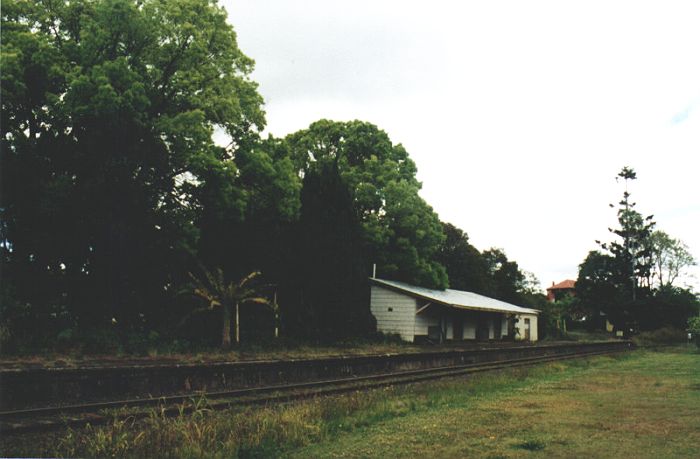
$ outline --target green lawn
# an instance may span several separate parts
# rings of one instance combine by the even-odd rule
[[[0,456],[137,457],[314,457],[484,457],[491,458],[546,457],[700,458],[700,351],[689,347],[656,351],[642,350],[620,355],[571,360],[461,378],[322,398],[291,404],[213,412],[203,408],[192,414],[167,419],[155,410],[147,421],[137,423],[117,420],[112,425],[30,437],[0,438]]]
[[[510,377],[511,381],[496,379],[493,390],[470,388],[471,384],[448,384],[435,390],[434,394],[419,394],[423,407],[349,432],[329,437],[320,443],[292,451],[293,457],[624,457],[637,458],[700,457],[700,354],[685,352],[639,352],[621,359],[597,358],[591,364],[554,366],[537,371],[538,376],[521,379]],[[486,380],[476,383],[483,387]]]

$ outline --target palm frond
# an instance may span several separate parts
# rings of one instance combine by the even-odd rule
[[[259,271],[253,271],[242,279],[238,284],[239,289],[240,288],[242,287],[251,280],[261,274],[261,272]]]
[[[240,300],[240,303],[253,303],[269,305],[271,303],[267,298],[261,297],[245,297]]]
[[[259,289],[245,286],[248,282],[260,275],[261,271],[253,271],[239,281],[227,281],[222,268],[209,270],[200,264],[202,276],[197,276],[190,272],[189,276],[192,280],[191,295],[207,301],[207,306],[196,308],[183,318],[179,326],[183,324],[194,314],[214,309],[220,306],[227,315],[225,307],[231,308],[234,304],[253,303],[266,305],[276,312],[279,310],[277,304],[260,295]],[[236,324],[236,334],[238,343],[238,324]]]
[[[221,300],[217,286],[216,278],[211,273],[204,269],[205,276],[209,284],[209,286],[199,278],[190,272],[189,275],[195,285],[193,290],[192,288],[192,294],[208,302],[208,309],[212,309],[217,306],[221,306]]]

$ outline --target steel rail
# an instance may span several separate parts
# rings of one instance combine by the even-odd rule
[[[481,372],[498,370],[561,360],[621,352],[628,349],[622,349],[607,349],[579,352],[568,352],[559,354],[430,368],[345,378],[211,392],[197,392],[188,394],[154,398],[133,399],[6,411],[0,411],[0,433],[13,433],[50,430],[71,426],[104,424],[114,419],[114,415],[97,414],[102,410],[161,406],[163,414],[168,415],[190,412],[197,408],[184,404],[201,397],[207,400],[206,408],[219,410],[244,405],[278,403],[368,389],[413,383]],[[147,412],[130,413],[124,417],[142,418],[148,416]],[[222,401],[208,402],[213,399],[227,399]],[[78,414],[78,417],[67,417],[71,413]]]

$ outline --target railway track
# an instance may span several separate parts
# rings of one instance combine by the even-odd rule
[[[541,356],[534,356],[505,360],[457,365],[324,380],[211,392],[199,392],[183,395],[147,398],[139,398],[69,405],[0,411],[0,434],[36,432],[83,426],[87,424],[96,425],[112,422],[115,418],[130,417],[137,419],[149,416],[152,407],[158,407],[160,412],[167,416],[190,412],[202,406],[201,400],[207,408],[218,410],[237,406],[273,404],[316,397],[420,382],[444,378],[525,366],[560,360],[622,352],[628,348],[600,349]]]

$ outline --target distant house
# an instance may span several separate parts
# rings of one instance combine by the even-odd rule
[[[553,281],[551,287],[547,288],[547,297],[548,301],[553,302],[560,300],[568,295],[575,296],[575,289],[576,281],[567,279],[563,281],[556,284]]]
[[[432,290],[400,282],[371,278],[371,311],[377,322],[378,331],[400,335],[403,340],[411,342],[424,341],[442,342],[446,340],[499,340],[508,335],[508,322],[519,318],[515,326],[518,331],[516,339],[534,341],[538,339],[537,330],[538,310],[518,306],[471,292],[455,290]]]

